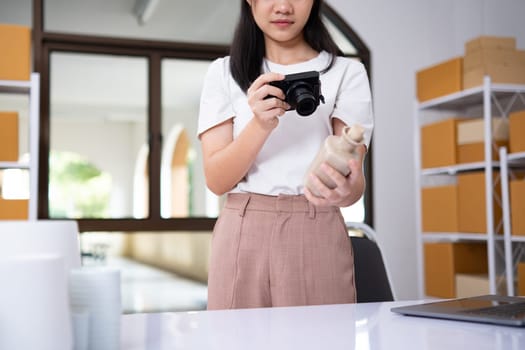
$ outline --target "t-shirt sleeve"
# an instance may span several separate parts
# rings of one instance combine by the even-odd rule
[[[230,95],[229,82],[231,78],[229,71],[229,62],[227,58],[219,58],[211,63],[205,76],[200,102],[197,133],[199,137],[205,131],[217,125],[234,116]]]
[[[364,129],[364,140],[367,147],[369,147],[374,124],[373,112],[370,88],[369,82],[366,71],[363,64],[357,61],[351,61],[348,65],[336,98],[333,116],[343,121],[350,127],[355,124],[360,124]]]

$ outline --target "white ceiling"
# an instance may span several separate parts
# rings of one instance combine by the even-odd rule
[[[230,42],[239,10],[239,0],[162,0],[150,1],[155,4],[151,17],[145,24],[141,25],[134,14],[135,0],[45,0],[44,11],[45,15],[44,22],[47,31],[105,35],[109,36],[152,39],[226,44]],[[210,28],[220,28],[220,30],[210,30]]]

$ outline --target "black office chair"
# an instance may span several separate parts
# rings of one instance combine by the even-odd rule
[[[354,261],[355,279],[357,298],[357,303],[370,302],[394,301],[394,296],[391,287],[387,271],[385,267],[381,252],[375,240],[374,231],[367,225],[360,223],[350,223],[346,222],[348,229],[356,229],[363,232],[364,236],[350,236],[354,254]]]

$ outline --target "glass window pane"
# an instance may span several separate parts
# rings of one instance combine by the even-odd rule
[[[147,112],[147,59],[140,57],[134,57],[54,52],[50,58],[50,141],[49,200],[50,218],[123,218],[148,216],[146,201],[134,208],[137,196],[143,200],[147,186],[147,174],[141,160],[141,152],[146,144]]]
[[[204,61],[177,59],[163,59],[162,64],[162,120],[163,144],[161,174],[161,213],[163,218],[192,216],[203,217],[212,217],[217,216],[219,209],[219,199],[207,189],[205,182],[200,143],[196,135],[200,96],[205,73],[210,62]]]
[[[91,0],[87,1],[75,0],[44,0],[44,19],[45,31],[113,37],[211,44],[227,44],[231,41],[235,24],[234,18],[239,11],[240,4],[238,0],[193,0],[190,5],[186,0],[143,0],[125,1]],[[210,28],[221,28],[221,30],[210,30]]]

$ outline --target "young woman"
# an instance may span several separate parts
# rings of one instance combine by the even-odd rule
[[[321,0],[242,0],[240,17],[229,56],[218,59],[210,65],[202,93],[198,129],[202,147],[207,186],[218,195],[227,193],[227,198],[213,232],[208,285],[208,309],[306,305],[355,302],[355,292],[352,250],[340,209],[356,202],[364,193],[365,181],[362,168],[367,146],[360,148],[360,159],[349,161],[350,174],[345,177],[325,163],[322,168],[338,186],[334,189],[327,188],[314,174],[308,174],[321,196],[317,197],[302,185],[305,173],[326,137],[332,134],[339,135],[344,127],[358,123],[365,128],[365,144],[369,144],[373,124],[369,83],[363,65],[355,60],[344,58],[321,21]],[[284,92],[269,82],[283,80],[285,74],[319,70],[322,93],[325,99],[311,116],[301,116],[286,103]]]

